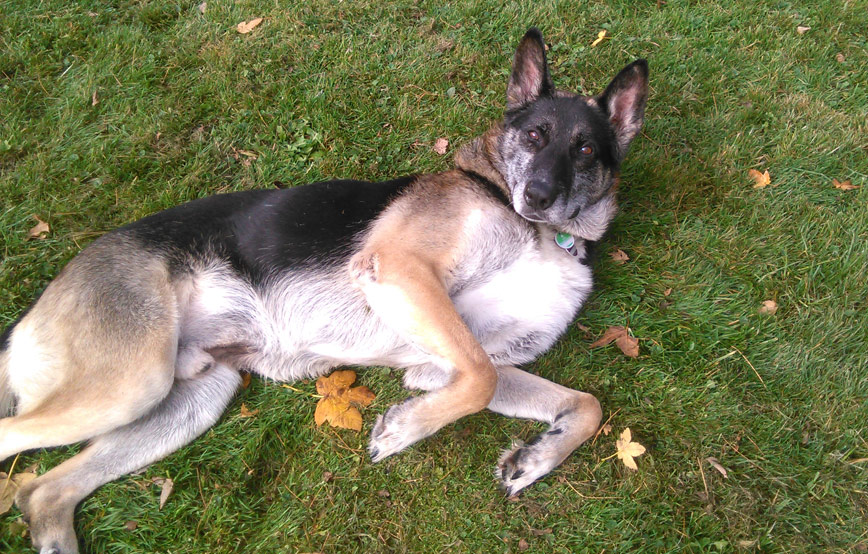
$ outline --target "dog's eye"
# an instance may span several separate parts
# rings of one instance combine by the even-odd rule
[[[541,137],[540,133],[536,130],[528,130],[527,135],[531,141],[538,142],[541,138]]]
[[[593,154],[593,148],[589,145],[585,144],[587,145],[582,146],[580,150],[580,152],[584,155],[589,156]]]

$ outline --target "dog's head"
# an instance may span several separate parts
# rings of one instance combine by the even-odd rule
[[[547,223],[566,228],[585,210],[589,210],[609,193],[616,182],[619,166],[631,142],[641,128],[647,95],[648,69],[646,60],[637,60],[620,71],[603,93],[594,97],[584,97],[555,89],[548,71],[544,42],[540,32],[533,27],[524,36],[516,52],[507,89],[507,109],[499,142],[500,170],[504,177],[516,212],[530,221]]]

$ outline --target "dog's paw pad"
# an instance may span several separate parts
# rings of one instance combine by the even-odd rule
[[[496,476],[508,496],[513,496],[547,474],[557,465],[556,461],[546,449],[539,446],[539,439],[535,438],[526,444],[520,442],[515,444],[512,449],[505,451],[501,457],[495,470]]]
[[[385,414],[378,417],[373,428],[368,448],[372,461],[376,463],[400,451],[429,434],[425,432],[417,423],[417,419],[414,415],[414,405],[418,399],[413,398],[390,408]]]

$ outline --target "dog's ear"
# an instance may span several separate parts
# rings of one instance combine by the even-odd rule
[[[639,59],[623,68],[597,99],[598,104],[604,109],[615,132],[618,146],[619,157],[623,158],[631,142],[641,128],[644,118],[644,113],[648,91],[648,65],[646,60]]]
[[[547,66],[544,41],[541,32],[536,28],[532,27],[526,32],[517,49],[513,61],[512,70],[507,89],[507,110],[517,109],[535,100],[541,96],[551,94],[554,88]]]

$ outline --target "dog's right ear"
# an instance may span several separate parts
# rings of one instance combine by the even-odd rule
[[[513,61],[512,70],[507,89],[507,110],[513,110],[523,107],[541,96],[551,94],[554,88],[547,66],[544,41],[541,32],[536,28],[532,27],[526,32],[517,49]]]

